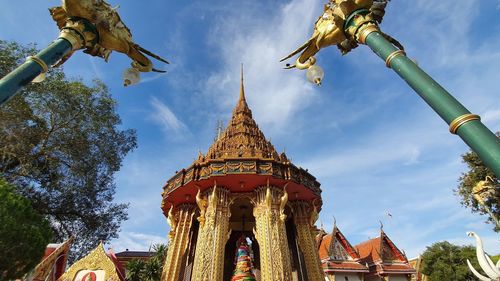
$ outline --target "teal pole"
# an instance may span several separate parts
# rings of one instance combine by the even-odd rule
[[[467,109],[440,85],[390,42],[378,31],[374,31],[367,35],[365,42],[378,56],[388,63],[388,67],[390,67],[414,89],[426,103],[430,105],[444,121],[451,126],[450,131],[459,135],[472,150],[477,153],[485,165],[491,169],[499,179],[500,177],[500,139],[492,132],[478,118],[471,118],[460,125],[455,130],[451,129],[461,122],[459,118],[473,115]]]
[[[22,88],[30,83],[35,78],[44,71],[41,63],[36,61],[36,59],[27,59],[25,62],[0,80],[0,106],[6,102],[11,98]],[[35,58],[37,58],[47,66],[49,67],[54,64],[72,51],[72,46],[70,42],[63,38],[58,38],[47,47],[36,55]]]

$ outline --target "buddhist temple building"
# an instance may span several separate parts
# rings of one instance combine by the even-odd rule
[[[322,266],[325,276],[329,281],[340,280],[360,281],[364,280],[365,274],[369,273],[368,267],[362,262],[359,254],[357,251],[349,242],[334,223],[334,227],[331,234],[327,234],[322,230],[318,236],[318,251]]]
[[[409,281],[410,276],[415,273],[405,257],[382,230],[380,236],[353,247],[335,224],[332,233],[328,234],[315,226],[322,204],[320,184],[308,171],[294,165],[284,153],[278,153],[259,128],[246,101],[242,71],[239,97],[227,127],[219,132],[206,153],[200,153],[195,161],[188,167],[182,169],[167,181],[162,192],[162,209],[170,226],[169,245],[161,280],[168,281],[217,281],[222,280],[293,281],[370,281],[374,280],[389,281]]]
[[[424,262],[423,257],[420,255],[416,257],[409,260],[409,264],[416,270],[416,274],[413,275],[411,279],[411,281],[428,281],[428,276],[422,273]]]
[[[365,277],[366,281],[378,280],[391,281],[410,281],[413,274],[416,274],[416,270],[410,265],[406,257],[396,246],[381,228],[380,232],[380,236],[366,241],[355,246],[355,248],[360,255],[361,261],[367,264],[370,272]]]
[[[261,280],[266,281],[311,280],[325,280],[317,252],[315,223],[322,205],[320,184],[308,171],[294,165],[284,153],[278,153],[256,124],[246,100],[242,73],[239,98],[227,128],[220,134],[205,154],[201,153],[191,166],[181,170],[168,180],[163,190],[162,209],[170,225],[169,246],[162,276],[164,281],[193,280]]]

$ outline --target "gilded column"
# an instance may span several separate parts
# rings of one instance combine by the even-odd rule
[[[200,217],[197,219],[201,222],[197,241],[192,279],[194,281],[222,281],[224,266],[224,258],[225,246],[230,234],[229,228],[230,206],[230,193],[227,189],[219,187],[215,185],[207,198],[202,197],[199,191],[196,198],[200,211]]]
[[[196,209],[195,204],[182,204],[176,207],[172,207],[169,211],[167,219],[171,229],[169,236],[169,244],[166,258],[163,269],[161,280],[164,281],[175,281],[180,280],[179,276],[182,269],[182,261],[187,249],[189,238],[189,234]]]
[[[288,195],[279,188],[267,185],[267,187],[260,187],[255,192],[254,207],[253,214],[256,220],[256,229],[253,230],[259,244],[260,252],[261,280],[272,281],[288,281],[292,280],[291,273],[291,262],[286,233],[285,224],[286,215],[284,213],[284,209],[288,199]]]
[[[317,250],[316,239],[315,241],[316,230],[314,226],[315,221],[317,218],[317,211],[315,207],[306,201],[291,201],[293,217],[297,233],[297,239],[299,247],[303,254],[309,280],[316,281],[326,280],[325,279],[321,264]]]

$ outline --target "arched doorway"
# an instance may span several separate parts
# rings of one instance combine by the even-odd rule
[[[259,245],[252,231],[255,226],[255,219],[253,216],[253,206],[248,197],[243,196],[236,199],[231,206],[231,211],[230,224],[231,234],[225,246],[225,251],[224,276],[223,281],[230,281],[235,267],[235,263],[237,247],[237,242],[243,234],[246,236],[249,245],[252,251],[251,255],[253,263],[253,267],[255,270],[256,280],[260,280],[260,268]]]

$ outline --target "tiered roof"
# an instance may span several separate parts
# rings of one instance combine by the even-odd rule
[[[278,154],[271,142],[267,140],[255,121],[246,100],[242,70],[239,98],[227,128],[218,135],[206,154],[201,153],[191,166],[178,172],[165,184],[163,193],[162,208],[166,215],[170,207],[177,204],[193,202],[198,190],[204,191],[214,186],[216,180],[218,185],[228,188],[233,192],[251,192],[258,187],[269,183],[276,186],[283,186],[288,183],[287,190],[297,200],[318,200],[321,206],[321,194],[320,183],[306,170],[294,165],[284,153]]]
[[[224,132],[218,136],[216,140],[209,149],[205,159],[246,158],[274,159],[279,162],[281,159],[273,145],[267,140],[262,132],[253,118],[252,113],[246,101],[244,89],[243,72],[241,73],[240,94],[239,99],[237,104],[233,111],[231,120]]]
[[[395,245],[382,229],[379,237],[374,238],[361,243],[355,246],[356,250],[359,252],[361,260],[368,265],[371,275],[379,275],[381,276],[391,274],[414,274],[416,271],[408,262],[406,257]]]
[[[368,268],[360,262],[360,257],[358,253],[352,245],[347,240],[335,224],[332,233],[323,236],[319,244],[319,254],[323,269],[326,273],[333,272],[361,272],[366,273],[368,272]]]

